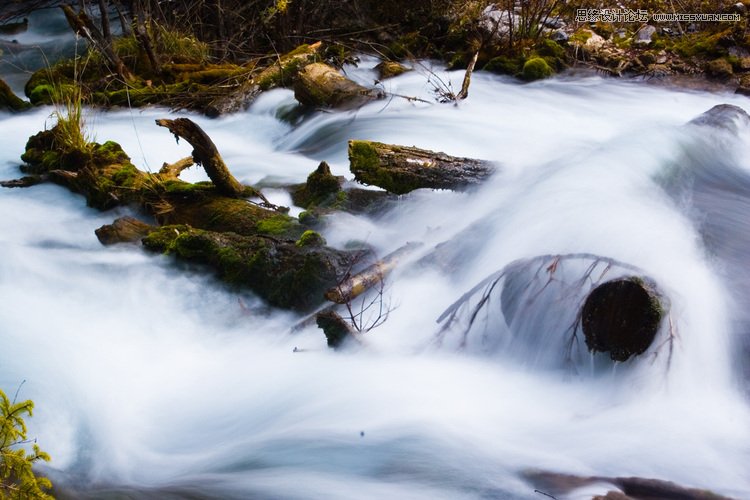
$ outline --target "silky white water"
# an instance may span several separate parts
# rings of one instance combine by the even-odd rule
[[[339,214],[321,231],[331,246],[364,239],[382,256],[409,241],[424,241],[422,255],[470,227],[481,227],[459,242],[461,259],[452,272],[406,264],[387,279],[386,294],[393,309],[384,325],[364,335],[364,346],[333,352],[315,325],[291,334],[296,314],[269,310],[250,294],[228,290],[208,274],[131,246],[103,247],[93,230],[130,211],[123,209],[102,213],[86,207],[83,198],[54,185],[0,190],[0,383],[6,392],[35,400],[29,432],[54,459],[42,470],[75,496],[123,492],[132,497],[175,498],[541,498],[523,472],[533,469],[585,476],[635,476],[668,480],[741,498],[750,497],[750,418],[744,373],[750,361],[743,350],[750,276],[742,265],[747,262],[750,129],[742,124],[736,132],[684,124],[718,103],[746,106],[746,98],[662,88],[580,76],[523,85],[513,80],[476,73],[469,98],[458,106],[409,102],[400,98],[372,103],[357,111],[319,111],[292,123],[280,119],[295,108],[291,90],[265,93],[248,111],[216,120],[193,116],[215,142],[234,174],[245,183],[301,183],[322,159],[348,178],[347,139],[371,139],[497,161],[500,172],[479,190],[468,193],[418,191],[402,197],[394,208],[377,218]],[[642,268],[668,296],[677,337],[669,365],[664,350],[606,369],[569,371],[538,360],[531,351],[475,347],[458,351],[450,337],[440,348],[433,342],[440,313],[479,281],[516,259],[579,252],[601,255]],[[98,141],[117,140],[140,168],[152,170],[190,154],[189,147],[152,123],[168,110],[92,113],[88,125]],[[0,115],[0,179],[19,178],[19,157],[28,136],[54,123],[48,108],[21,115]],[[432,99],[424,72],[416,71],[383,83],[388,92]],[[525,334],[539,338],[561,326],[548,317]],[[366,83],[374,78],[368,61],[351,75]],[[568,498],[584,498],[607,487],[568,492]],[[268,191],[277,204],[292,202],[282,191]],[[190,181],[205,178],[195,167],[182,176]],[[440,72],[457,84],[462,74]]]

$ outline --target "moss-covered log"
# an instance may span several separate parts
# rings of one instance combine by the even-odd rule
[[[380,187],[394,194],[404,194],[419,188],[462,190],[480,184],[495,172],[495,168],[490,162],[467,158],[453,157],[441,152],[437,152],[411,147],[385,144],[371,141],[351,140],[349,146],[350,169],[358,182]]]
[[[386,274],[393,270],[399,262],[421,245],[422,243],[410,242],[396,250],[360,272],[349,277],[328,290],[325,294],[327,300],[340,304],[346,304],[362,294],[366,291],[382,282]]]
[[[664,312],[659,295],[654,285],[638,277],[629,277],[609,281],[598,286],[588,295],[582,309],[581,315],[582,327],[589,350],[595,352],[607,352],[613,361],[625,361],[632,357],[643,353],[650,347],[658,331]]]
[[[10,88],[4,80],[0,79],[0,111],[10,111],[12,112],[25,110],[31,106],[30,103],[19,98]]]
[[[302,69],[294,86],[295,97],[302,105],[340,108],[360,106],[367,102],[380,97],[380,92],[364,87],[343,76],[333,67],[323,63],[314,63],[306,66]]]
[[[149,233],[143,240],[144,247],[153,251],[174,255],[185,260],[206,264],[215,270],[222,280],[231,284],[248,287],[275,306],[300,310],[308,310],[319,304],[326,289],[336,282],[349,260],[349,255],[318,244],[300,244],[300,239],[296,242],[261,236],[245,236],[229,232],[204,231],[184,225],[163,226]]]

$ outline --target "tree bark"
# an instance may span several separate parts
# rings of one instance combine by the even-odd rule
[[[360,272],[347,278],[336,286],[328,290],[325,295],[327,300],[340,304],[345,304],[351,301],[369,289],[383,281],[385,275],[392,271],[403,258],[421,246],[422,243],[410,242],[384,257],[384,258]]]
[[[480,184],[495,172],[495,167],[490,162],[474,159],[454,157],[441,152],[435,152],[414,147],[391,145],[370,141],[351,140],[349,144],[350,169],[357,181],[366,184],[375,185],[395,194],[404,194],[419,188],[461,190]]]
[[[199,126],[189,119],[185,118],[175,119],[157,119],[155,124],[168,128],[177,139],[181,137],[193,146],[192,156],[195,162],[203,167],[219,192],[223,196],[238,198],[247,196],[249,190],[235,179],[227,167],[212,140]]]
[[[321,106],[338,108],[357,107],[369,101],[379,97],[378,92],[362,86],[343,76],[334,67],[321,63],[308,64],[300,73],[299,78],[294,85],[295,97],[301,104],[308,106]]]

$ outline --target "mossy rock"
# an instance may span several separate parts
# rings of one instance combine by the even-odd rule
[[[321,247],[325,245],[326,243],[325,239],[318,233],[312,230],[306,230],[302,235],[295,243],[296,246],[301,248],[306,247],[314,246]]]
[[[402,74],[406,72],[410,71],[410,69],[403,65],[397,62],[393,61],[383,61],[374,67],[377,72],[380,80],[391,78]]]
[[[523,66],[521,75],[524,80],[529,81],[533,81],[550,77],[554,74],[554,71],[544,59],[539,57],[528,59]]]
[[[714,78],[721,80],[726,80],[730,78],[733,74],[733,69],[732,65],[729,61],[724,58],[718,58],[711,61],[706,64],[706,71],[708,75]]]
[[[501,55],[491,59],[484,67],[483,70],[495,73],[516,76],[520,75],[523,65],[523,59],[519,58],[511,57],[505,55]]]
[[[333,175],[327,162],[321,162],[315,171],[309,175],[305,184],[293,189],[291,193],[293,202],[298,206],[308,209],[312,207],[329,207],[336,204],[338,193],[341,192],[342,179]]]

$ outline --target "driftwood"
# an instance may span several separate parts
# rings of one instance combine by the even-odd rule
[[[340,283],[328,290],[325,294],[326,299],[337,304],[346,304],[362,294],[369,289],[382,282],[385,276],[396,267],[397,264],[405,257],[423,244],[416,242],[410,242],[358,273],[345,279]]]
[[[315,315],[316,323],[320,329],[322,329],[326,337],[328,346],[335,349],[341,346],[347,338],[356,338],[357,331],[336,312],[329,309],[320,312]]]
[[[479,184],[495,173],[495,167],[488,161],[450,156],[441,152],[435,152],[414,147],[391,145],[371,141],[351,140],[349,146],[350,169],[358,182],[380,187],[394,194],[404,194],[420,188],[462,190]]]
[[[349,107],[356,107],[382,96],[378,91],[364,87],[343,76],[333,67],[323,63],[314,63],[306,66],[300,71],[299,76],[294,85],[295,97],[301,104],[309,106],[321,106],[338,108]]]

